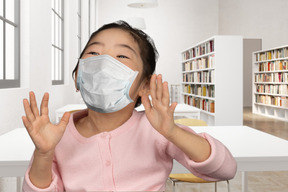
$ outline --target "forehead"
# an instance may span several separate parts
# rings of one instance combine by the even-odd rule
[[[129,32],[122,29],[114,28],[110,28],[112,29],[106,29],[100,32],[90,40],[90,42],[97,41],[108,45],[109,44],[126,44],[136,49],[135,51],[138,51],[139,54],[139,46],[137,42]]]

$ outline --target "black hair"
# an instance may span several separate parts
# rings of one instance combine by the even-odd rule
[[[141,80],[145,80],[149,81],[150,77],[154,73],[158,57],[158,53],[153,41],[148,35],[141,30],[136,28],[131,27],[129,24],[124,21],[118,21],[116,22],[104,25],[96,31],[92,33],[85,47],[80,55],[79,59],[83,56],[84,53],[91,40],[92,39],[100,32],[105,30],[114,28],[115,29],[120,29],[129,33],[134,39],[137,43],[139,47],[140,51],[140,55],[143,63],[143,73],[141,77]],[[139,106],[141,103],[141,97],[139,97],[136,102],[135,107]],[[72,73],[73,78],[75,73],[76,72],[79,64],[79,60],[78,61],[77,64]]]

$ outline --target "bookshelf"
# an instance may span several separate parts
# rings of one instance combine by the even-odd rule
[[[284,46],[278,47],[266,50],[263,50],[253,53],[253,80],[254,78],[253,87],[253,113],[254,113],[281,120],[288,121],[288,45]]]
[[[212,37],[184,50],[181,52],[182,58],[182,89],[181,96],[182,102],[196,107],[201,109],[201,119],[205,121],[210,125],[243,125],[243,38],[240,36],[214,36]]]

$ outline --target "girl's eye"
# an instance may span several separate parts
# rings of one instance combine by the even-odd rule
[[[121,58],[127,58],[128,60],[128,57],[123,55],[119,55],[116,57]]]
[[[90,52],[87,54],[95,55],[96,56],[100,54],[96,52],[95,52]]]

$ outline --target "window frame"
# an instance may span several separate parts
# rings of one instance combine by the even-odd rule
[[[53,21],[51,22],[52,28],[54,31],[51,32],[54,33],[51,45],[52,47],[51,54],[52,54],[51,58],[51,75],[52,85],[63,85],[64,83],[64,61],[65,63],[64,56],[64,13],[64,0],[51,0],[52,3],[53,1],[54,5],[56,1],[60,1],[61,3],[61,16],[52,6],[51,9],[52,19],[54,19],[54,23]],[[55,78],[56,74],[59,74],[60,74],[59,72],[57,73],[56,72],[56,59],[59,59],[55,57],[55,51],[57,51],[57,50],[61,52],[61,63],[60,63],[61,76],[60,80],[55,80]],[[56,29],[56,23],[57,23],[55,19],[57,16],[61,21],[61,34],[59,34],[61,37],[60,47],[56,45],[55,41],[56,33],[58,33],[59,32],[54,29]],[[52,52],[52,51],[53,49],[54,53],[53,55]],[[53,64],[54,66],[54,67],[52,66]],[[54,75],[54,80],[53,78]],[[53,70],[54,68],[54,72]]]
[[[78,53],[79,57],[82,51],[82,42],[81,44],[82,38],[82,34],[81,30],[82,20],[81,21],[82,17],[82,13],[81,8],[82,10],[81,0],[78,0],[78,8],[77,12],[78,24],[78,32],[77,36],[78,42]]]
[[[9,88],[19,88],[20,86],[20,0],[14,0],[14,22],[6,18],[6,1],[9,1],[7,0],[3,0],[3,5],[1,5],[3,8],[3,13],[2,17],[0,14],[0,19],[3,23],[3,36],[1,37],[0,38],[3,38],[3,77],[0,81],[0,89]],[[7,67],[6,58],[6,26],[8,25],[14,27],[14,79],[6,79],[6,65]]]

